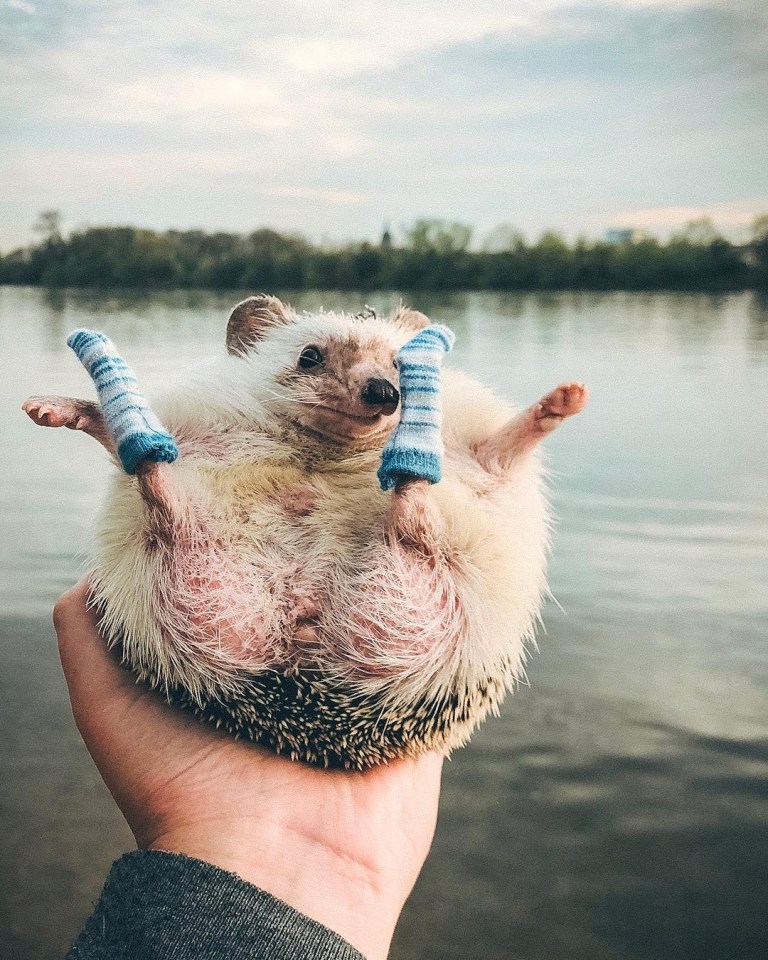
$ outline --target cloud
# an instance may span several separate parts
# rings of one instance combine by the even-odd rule
[[[169,74],[136,80],[111,88],[107,97],[88,107],[98,120],[111,117],[113,108],[119,106],[123,123],[161,124],[182,120],[188,123],[209,125],[211,118],[237,116],[241,124],[245,123],[250,129],[279,130],[288,124],[284,103],[279,91],[271,84],[249,82],[249,77],[230,71],[192,69],[178,70]]]
[[[595,222],[595,226],[604,227],[629,224],[634,227],[662,234],[676,230],[692,221],[707,218],[720,226],[742,235],[751,227],[757,212],[768,210],[768,193],[761,195],[742,199],[700,206],[669,206],[615,211]]]
[[[768,18],[766,8],[746,4],[736,13],[715,7],[667,8],[663,10],[578,7],[550,16],[544,29],[498,33],[478,41],[450,47],[391,71],[363,79],[346,109],[358,111],[358,120],[397,150],[411,147],[414,173],[429,184],[463,180],[476,210],[489,217],[494,201],[516,223],[544,215],[546,223],[583,220],[585,211],[616,208],[616,201],[639,208],[666,205],[710,205],[734,196],[754,196],[768,189],[764,159],[768,142]],[[375,102],[385,97],[387,112],[366,116],[366,102]]]
[[[268,188],[267,192],[271,195],[279,198],[320,200],[325,203],[336,205],[352,204],[365,202],[371,199],[370,195],[352,191],[321,190],[303,187],[289,186],[275,186]]]
[[[0,164],[0,198],[18,224],[22,196],[31,222],[41,206],[62,206],[70,221],[135,222],[247,229],[259,223],[337,236],[376,233],[385,219],[407,223],[419,214],[465,219],[484,228],[506,219],[532,232],[551,224],[574,234],[612,214],[678,209],[725,209],[732,199],[768,195],[764,157],[768,148],[768,10],[755,0],[729,6],[676,0],[654,3],[612,0],[590,5],[571,2],[484,0],[447,7],[442,0],[347,0],[287,0],[282,4],[215,5],[199,0],[36,0],[33,16],[21,10],[26,0],[0,5],[5,154]]]
[[[26,0],[5,0],[5,6],[13,10],[19,11],[25,14],[31,15],[35,13],[36,9],[34,5]]]

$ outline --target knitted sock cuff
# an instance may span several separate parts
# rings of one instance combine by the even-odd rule
[[[114,442],[119,457],[126,472],[133,475],[142,461],[173,462],[178,456],[178,449],[171,435],[167,433],[139,390],[134,374],[117,352],[111,341],[100,332],[82,329],[72,332],[67,341],[91,377],[96,387],[107,430]]]
[[[401,409],[400,422],[384,447],[378,477],[383,490],[389,490],[400,480],[409,477],[426,479],[436,484],[441,479],[443,451],[441,432],[442,415],[440,397],[440,368],[443,354],[452,348],[455,336],[446,326],[434,325],[423,330],[401,348],[397,356],[400,375]]]

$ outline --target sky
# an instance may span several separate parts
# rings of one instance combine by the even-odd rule
[[[105,224],[246,232],[265,226],[302,233],[315,240],[376,239],[387,222],[396,236],[420,216],[456,220],[473,225],[478,242],[498,224],[508,224],[533,239],[548,227],[567,236],[599,237],[608,228],[633,226],[664,236],[705,215],[731,237],[746,236],[754,215],[768,212],[768,4],[765,0],[549,2],[541,0],[343,0],[0,0],[0,251],[29,241],[39,211],[60,209],[66,230]]]

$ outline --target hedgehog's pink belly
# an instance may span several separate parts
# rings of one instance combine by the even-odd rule
[[[233,548],[215,544],[187,553],[168,570],[168,578],[154,585],[165,643],[180,649],[188,662],[202,661],[202,666],[253,673],[311,665],[351,679],[383,679],[422,668],[454,646],[461,634],[461,609],[454,581],[449,572],[395,545],[377,544],[367,559],[358,555],[352,563],[341,558],[321,568],[313,561],[311,574],[306,568],[308,563],[272,551],[268,562],[247,560]]]
[[[365,572],[355,572],[347,581],[346,588],[320,616],[321,629],[326,633],[326,656],[334,674],[344,676],[357,683],[372,680],[377,686],[383,681],[423,677],[426,683],[440,663],[445,663],[465,635],[465,622],[456,580],[448,568],[405,549],[395,542],[379,553]]]
[[[318,588],[314,578],[305,577],[296,561],[274,554],[265,562],[248,561],[231,548],[208,544],[204,548],[188,551],[167,569],[167,576],[153,584],[160,626],[167,644],[175,645],[191,661],[202,659],[208,668],[217,664],[230,670],[253,672],[281,668],[291,660],[296,631],[315,619],[318,607]]]

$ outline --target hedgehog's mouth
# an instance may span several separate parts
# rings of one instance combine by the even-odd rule
[[[366,414],[358,414],[345,410],[321,404],[316,407],[332,414],[349,420],[356,423],[370,425],[378,423],[384,416],[383,412],[378,412]]]
[[[380,411],[362,413],[318,403],[312,410],[311,422],[306,424],[312,429],[331,439],[345,443],[365,443],[366,446],[384,436],[392,428],[393,416]]]

